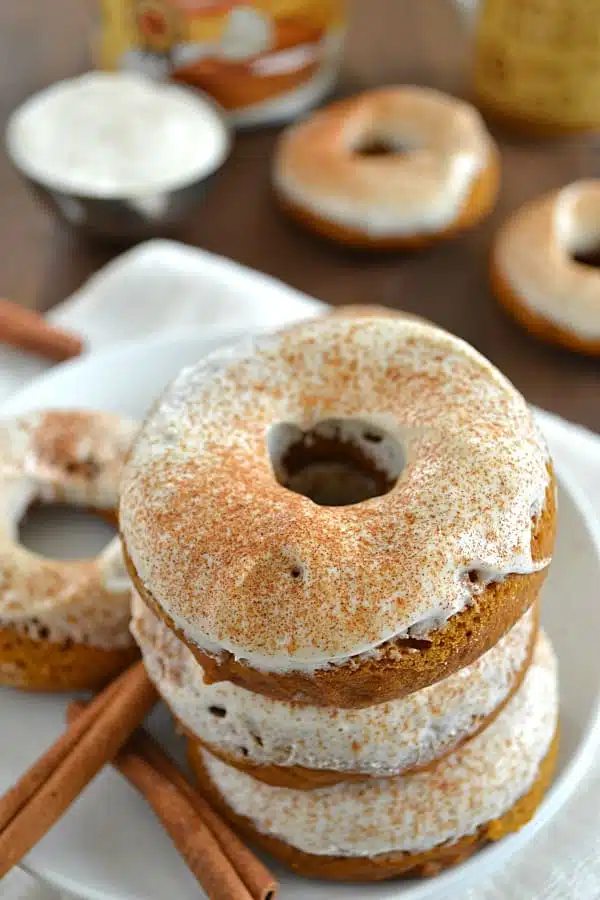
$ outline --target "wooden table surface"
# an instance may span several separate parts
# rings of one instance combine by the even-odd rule
[[[497,132],[503,163],[503,189],[494,215],[474,232],[419,255],[374,257],[353,254],[312,238],[287,221],[274,206],[269,187],[269,166],[275,131],[265,130],[241,135],[195,223],[179,236],[184,240],[279,277],[294,286],[333,304],[356,302],[381,303],[422,314],[468,340],[506,372],[530,401],[600,431],[600,363],[537,343],[508,321],[489,293],[486,262],[493,233],[506,214],[531,197],[573,179],[596,174],[598,149],[588,138],[557,142],[525,142]],[[468,90],[468,41],[448,0],[350,0],[350,30],[341,88],[346,93],[385,83],[408,82],[431,85],[463,94]],[[44,311],[70,293],[117,251],[113,248],[91,242],[68,231],[39,206],[1,152],[0,167],[0,294]],[[92,0],[2,0],[0,7],[0,125],[25,97],[58,79],[82,71],[90,65],[89,49],[97,6]]]

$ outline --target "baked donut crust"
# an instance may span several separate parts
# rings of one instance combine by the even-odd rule
[[[558,751],[558,729],[551,745],[539,767],[537,777],[528,791],[503,815],[480,826],[473,834],[461,837],[455,842],[444,844],[422,853],[407,853],[397,852],[367,857],[345,857],[323,856],[304,852],[275,837],[259,832],[248,818],[239,815],[232,810],[210,777],[200,754],[192,746],[189,758],[191,767],[204,795],[215,809],[247,839],[272,855],[301,876],[343,881],[366,882],[382,880],[398,877],[428,877],[437,875],[446,869],[465,861],[485,845],[517,831],[531,820],[550,786],[556,766]]]
[[[438,231],[426,234],[382,237],[371,236],[357,229],[352,229],[329,220],[294,202],[275,187],[275,195],[280,208],[298,224],[323,238],[356,250],[389,252],[416,251],[425,249],[439,242],[452,239],[473,228],[488,216],[495,204],[500,187],[501,173],[499,155],[495,149],[490,155],[489,162],[476,178],[468,195],[456,219],[448,226]]]
[[[101,648],[69,641],[61,644],[46,640],[35,640],[9,627],[1,627],[0,632],[0,685],[31,691],[55,692],[96,689],[107,683],[132,663],[140,655],[135,645],[113,648]]]
[[[227,650],[213,657],[191,642],[156,601],[138,576],[126,549],[124,557],[133,584],[140,597],[156,615],[160,617],[190,649],[204,668],[206,682],[230,681],[239,686],[278,700],[344,708],[363,707],[399,698],[439,681],[477,659],[500,640],[537,598],[547,573],[547,568],[529,575],[510,575],[503,581],[489,584],[471,605],[449,619],[443,627],[429,633],[426,640],[395,639],[380,646],[376,655],[358,656],[341,664],[305,673],[300,671],[282,672],[263,672],[235,658]],[[546,492],[545,506],[532,536],[532,554],[534,561],[551,557],[555,540],[556,495],[555,476],[550,468],[551,480]]]

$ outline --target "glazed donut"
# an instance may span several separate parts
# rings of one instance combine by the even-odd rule
[[[117,536],[96,559],[69,561],[44,558],[19,544],[18,528],[23,515],[32,504],[58,502],[93,510],[115,522],[119,477],[138,425],[105,412],[59,411],[34,412],[15,419],[0,421],[0,684],[37,690],[90,689],[110,679],[138,654],[129,632],[130,587]]]
[[[536,599],[553,551],[556,490],[547,448],[522,397],[491,364],[464,342],[430,325],[399,318],[322,318],[279,333],[246,340],[213,353],[180,374],[151,411],[133,447],[121,482],[120,519],[126,562],[138,593],[194,651],[210,681],[226,680],[274,698],[337,707],[360,707],[395,699],[433,683],[477,659],[504,635]]]
[[[405,86],[380,88],[334,104],[285,129],[275,154],[273,178],[276,194],[283,208],[300,222],[323,236],[354,247],[377,249],[418,248],[473,226],[492,209],[499,187],[499,155],[478,111],[467,103],[429,88]]]
[[[600,179],[576,182],[560,190],[552,192],[524,206],[503,225],[496,239],[492,255],[491,276],[494,293],[507,311],[532,334],[547,341],[587,354],[600,355],[600,270],[575,259],[576,255],[584,255],[597,247],[600,234]]]
[[[147,672],[192,745],[203,745],[218,757],[268,783],[307,790],[343,781],[403,774],[428,768],[486,727],[519,687],[529,664],[537,632],[537,611],[534,605],[498,644],[472,664],[438,683],[399,700],[357,710],[334,709],[272,700],[226,682],[205,684],[203,670],[192,653],[156,615],[134,594],[131,627],[142,653]]]
[[[203,796],[244,835],[301,874],[312,877],[361,881],[389,878],[401,875],[431,875],[470,856],[482,846],[522,827],[533,815],[551,781],[556,759],[558,702],[556,662],[549,641],[541,633],[530,668],[521,687],[499,715],[482,733],[426,772],[392,778],[373,778],[361,783],[342,783],[312,791],[300,791],[267,785],[213,757],[208,751],[195,748],[190,759],[201,786]]]

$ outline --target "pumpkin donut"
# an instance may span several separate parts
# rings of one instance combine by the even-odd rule
[[[536,337],[588,355],[600,355],[600,269],[577,259],[597,250],[600,233],[600,179],[579,181],[543,196],[524,206],[508,219],[498,233],[493,250],[491,264],[492,287],[497,298],[510,315]]]
[[[523,398],[491,364],[464,342],[431,325],[402,318],[323,318],[275,334],[250,339],[211,354],[178,376],[152,410],[133,447],[121,483],[120,522],[130,574],[140,596],[186,642],[204,668],[207,681],[225,680],[276,699],[347,708],[368,706],[398,698],[447,677],[491,648],[517,621],[537,597],[552,554],[555,525],[555,487],[548,451]]]
[[[35,503],[63,503],[91,510],[115,522],[119,473],[138,427],[132,422],[104,413],[59,410],[31,413],[15,419],[0,421],[0,684],[36,690],[65,690],[93,688],[109,680],[136,657],[136,648],[129,632],[130,588],[117,536],[97,558],[71,561],[44,558],[21,545],[17,527],[28,508]]]
[[[456,234],[475,225],[488,214],[495,201],[499,185],[499,155],[479,113],[471,105],[433,89],[410,86],[380,88],[334,104],[285,129],[276,151],[273,173],[275,192],[282,206],[295,220],[323,236],[352,247],[372,249],[414,249]]]
[[[226,682],[206,684],[203,669],[187,646],[134,594],[131,627],[142,652],[146,670],[197,754],[203,745],[213,754],[267,783],[307,790],[339,782],[410,773],[426,769],[483,730],[503,708],[520,685],[531,660],[537,634],[537,606],[532,607],[498,644],[469,666],[438,683],[398,700],[361,709],[338,709],[272,700]]]

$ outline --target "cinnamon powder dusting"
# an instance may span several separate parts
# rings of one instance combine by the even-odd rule
[[[134,448],[122,482],[121,523],[129,554],[144,585],[186,636],[211,653],[223,648],[265,670],[312,669],[368,651],[393,636],[423,637],[471,603],[476,588],[464,574],[476,569],[484,585],[513,573],[531,574],[548,564],[532,554],[532,536],[549,481],[548,452],[522,397],[492,365],[464,342],[428,324],[400,319],[345,320],[330,318],[218,351],[181,373],[152,411]],[[317,506],[308,498],[284,488],[274,476],[268,448],[269,431],[283,422],[308,430],[329,419],[360,419],[383,431],[401,445],[407,462],[390,492],[344,508]],[[297,568],[303,577],[289,576]]]

